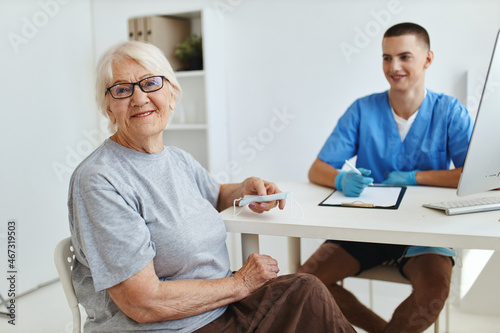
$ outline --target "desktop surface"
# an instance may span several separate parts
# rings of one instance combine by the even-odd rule
[[[305,182],[276,182],[282,191],[294,191],[293,196],[303,210],[305,217],[301,220],[293,219],[289,206],[297,206],[288,199],[285,210],[274,209],[263,214],[255,214],[246,207],[240,208],[240,215],[234,216],[232,207],[221,213],[229,232],[294,237],[347,240],[384,243],[478,249],[489,249],[500,250],[500,211],[496,211],[452,216],[446,216],[444,212],[422,207],[423,203],[442,201],[457,200],[456,189],[441,188],[422,186],[409,186],[398,209],[388,209],[318,206],[334,190]],[[500,190],[486,193],[487,196],[500,196]],[[485,196],[484,192],[477,195],[471,195],[470,198]],[[300,212],[298,207],[293,207],[296,212]]]

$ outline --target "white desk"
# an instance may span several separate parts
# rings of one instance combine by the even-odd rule
[[[456,189],[449,189],[420,186],[408,187],[399,209],[384,209],[317,206],[317,205],[331,193],[332,189],[308,183],[288,182],[277,182],[282,191],[294,190],[294,197],[300,204],[304,212],[304,218],[300,221],[291,217],[289,200],[285,210],[274,209],[263,214],[257,214],[244,207],[239,215],[234,216],[232,207],[221,213],[226,225],[227,231],[242,234],[243,262],[252,252],[259,252],[258,235],[269,235],[289,237],[289,252],[290,270],[293,271],[298,267],[300,259],[300,237],[309,238],[347,240],[383,243],[449,247],[469,249],[485,249],[500,250],[500,211],[448,216],[443,212],[421,207],[423,203],[466,199],[487,196],[500,196],[500,190],[464,197],[456,197]]]

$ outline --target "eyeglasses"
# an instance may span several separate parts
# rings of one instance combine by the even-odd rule
[[[105,94],[109,92],[113,98],[118,99],[122,99],[130,97],[134,94],[134,88],[137,84],[141,90],[146,93],[153,92],[159,90],[163,87],[163,79],[168,80],[163,76],[151,76],[134,83],[122,83],[114,85],[106,89]]]

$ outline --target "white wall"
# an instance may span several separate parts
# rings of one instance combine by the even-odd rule
[[[89,1],[48,0],[34,1],[0,0],[0,62],[2,77],[0,84],[2,103],[0,126],[0,149],[1,155],[0,190],[0,270],[5,278],[7,267],[7,224],[10,219],[17,219],[16,241],[17,295],[57,276],[53,262],[53,250],[58,240],[69,235],[66,203],[70,171],[91,148],[86,143],[84,131],[95,128],[92,76],[93,60],[93,49]],[[0,294],[7,296],[7,280],[3,277],[0,281]]]
[[[225,48],[220,54],[226,64],[230,159],[241,165],[241,172],[233,175],[233,180],[238,181],[250,175],[258,175],[271,180],[307,180],[307,170],[340,116],[356,97],[388,89],[382,73],[380,41],[385,28],[398,22],[415,21],[428,29],[436,58],[428,73],[428,88],[457,96],[464,104],[467,100],[466,73],[471,68],[486,71],[496,31],[500,26],[500,2],[491,0],[446,1],[302,0],[147,0],[143,1],[121,0],[0,0],[0,60],[4,80],[0,83],[3,100],[2,120],[0,126],[2,160],[0,176],[0,235],[5,235],[7,219],[18,219],[18,241],[20,273],[19,284],[24,290],[56,276],[52,261],[52,251],[57,240],[68,234],[66,201],[69,173],[90,147],[97,145],[101,127],[94,102],[93,73],[95,59],[111,44],[127,38],[127,21],[129,17],[193,10],[203,5],[218,8],[224,27]],[[15,49],[7,37],[12,33],[23,36],[23,25],[38,19],[38,29]],[[280,256],[279,247],[287,242],[268,237],[261,243],[264,251],[274,253],[286,268],[286,258]],[[349,58],[340,50],[347,45],[358,49]],[[306,255],[316,247],[318,241],[306,241]],[[59,4],[57,12],[41,8],[46,3]],[[0,292],[5,293],[5,281],[0,280]],[[370,36],[364,39],[359,35],[360,29]],[[5,237],[0,237],[1,248],[5,248]]]

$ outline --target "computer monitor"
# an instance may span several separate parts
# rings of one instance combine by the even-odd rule
[[[479,106],[471,139],[457,190],[457,196],[463,196],[500,188],[500,54],[499,31],[497,35]]]

